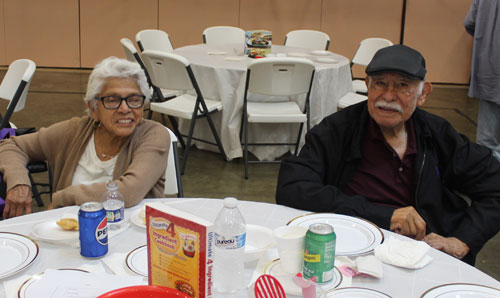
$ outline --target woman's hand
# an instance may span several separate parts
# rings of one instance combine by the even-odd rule
[[[471,249],[463,242],[457,238],[453,237],[444,237],[434,233],[429,233],[431,234],[426,235],[423,240],[432,247],[442,251],[459,259],[462,259]]]
[[[32,199],[32,195],[31,188],[27,185],[17,185],[8,191],[6,196],[4,212],[3,213],[3,218],[5,219],[13,217],[31,213]]]

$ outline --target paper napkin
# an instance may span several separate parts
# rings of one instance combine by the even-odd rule
[[[345,256],[337,257],[335,264],[343,274],[344,276],[348,276],[350,277],[360,275],[368,275],[372,277],[379,278],[383,278],[383,270],[381,261],[371,254],[366,256],[360,256],[353,260]]]
[[[106,271],[103,266],[103,265],[99,263],[95,265],[89,264],[85,264],[81,266],[78,267],[78,269],[84,270],[89,272],[92,273],[106,273]]]
[[[207,54],[210,55],[225,55],[228,53],[224,51],[217,51],[213,50],[215,51],[208,51]]]
[[[144,284],[143,279],[137,276],[129,276],[125,277],[102,273],[86,273],[80,277],[73,274],[69,274],[63,270],[47,269],[36,284],[32,284],[31,288],[35,287],[36,289],[37,297],[52,297],[56,298],[63,297],[95,297],[112,290],[129,286],[140,285]],[[83,276],[84,280],[81,280]]]
[[[407,241],[395,239],[394,237],[390,237],[387,241],[375,248],[375,256],[381,261],[387,264],[410,269],[418,269],[427,265],[432,259],[427,253],[430,247],[426,242],[413,240]]]
[[[374,256],[372,255],[366,255],[368,256],[363,256],[357,257],[355,261],[356,263],[357,271],[364,274],[367,274],[374,277],[378,278],[382,278],[383,276],[383,270],[381,261]]]
[[[241,61],[247,58],[247,56],[230,56],[223,59],[226,61]]]
[[[127,253],[111,253],[113,254],[109,254],[100,260],[114,273],[114,274],[122,276],[137,276],[137,275],[126,268],[125,262],[127,255]]]

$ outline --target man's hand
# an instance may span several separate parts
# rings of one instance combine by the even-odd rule
[[[424,238],[426,231],[426,223],[423,219],[418,213],[412,205],[408,207],[400,208],[395,210],[391,218],[390,229],[392,231],[399,234],[411,237],[417,240],[421,240]]]
[[[442,251],[459,259],[462,259],[466,255],[467,255],[470,249],[466,244],[457,238],[453,237],[444,237],[434,233],[429,233],[431,234],[426,235],[423,240],[432,247]]]
[[[8,191],[6,195],[5,206],[3,214],[4,219],[31,213],[32,199],[32,195],[31,188],[26,185],[18,185]]]

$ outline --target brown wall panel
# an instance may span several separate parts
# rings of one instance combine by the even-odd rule
[[[235,0],[212,0],[208,1],[204,0],[159,0],[159,29],[168,33],[175,48],[187,45],[198,44],[202,43],[202,34],[204,29],[208,27],[221,25],[239,27],[239,1]]]
[[[7,65],[5,53],[6,48],[5,47],[5,18],[3,17],[4,7],[4,0],[0,0],[0,14],[3,18],[0,18],[0,65]]]
[[[3,15],[5,18],[5,48],[6,62],[10,63],[14,60],[22,58],[27,58],[32,60],[39,66],[70,67],[80,67],[78,9],[78,0],[4,0],[4,8]]]
[[[240,21],[240,25],[243,29],[248,30],[264,29],[272,31],[273,35],[273,43],[283,45],[286,34],[292,30],[305,29],[316,30],[321,31],[321,0],[276,0],[272,1],[264,0],[241,0]]]
[[[404,43],[419,50],[426,57],[428,73],[427,79],[434,82],[440,82],[468,84],[470,75],[470,67],[472,48],[472,39],[465,31],[463,22],[472,1],[470,0],[408,0],[408,5]]]
[[[352,59],[361,41],[366,38],[373,37],[379,37],[389,39],[395,44],[399,43],[400,38],[403,0],[352,0],[348,1],[342,0],[323,0],[322,17],[322,23],[321,27],[323,31],[330,35],[332,42],[330,50]],[[364,77],[364,69],[354,67],[353,72],[355,77]]]
[[[81,47],[81,63],[82,67],[94,67],[96,63],[105,58],[111,56],[126,58],[120,43],[120,38],[127,37],[135,43],[135,36],[138,31],[145,29],[154,29],[158,28],[158,0],[82,0],[80,4]]]

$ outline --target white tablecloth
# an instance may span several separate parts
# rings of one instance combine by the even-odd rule
[[[241,117],[247,66],[253,59],[242,56],[240,61],[227,61],[226,58],[236,56],[236,46],[229,45],[216,47],[202,44],[182,47],[174,50],[174,52],[188,59],[191,64],[202,93],[205,98],[223,101],[223,112],[214,114],[214,119],[224,148],[229,159],[237,158],[242,156],[242,148],[240,144],[240,135]],[[321,63],[316,60],[324,57],[310,54],[310,50],[276,45],[272,47],[272,54],[279,54],[296,55],[307,54],[306,58],[311,59],[317,67],[312,87],[310,102],[311,127],[319,122],[325,117],[337,111],[337,101],[344,95],[352,90],[352,83],[349,60],[341,55],[333,54],[326,56],[339,61],[335,63]],[[298,125],[280,124],[251,124],[249,128],[249,142],[295,142],[298,131]],[[286,146],[280,147],[259,146],[248,149],[261,160],[265,159],[271,160],[282,155],[290,149]],[[212,140],[208,125],[203,119],[196,127],[195,135],[204,139],[208,138]],[[198,143],[198,147],[213,150],[218,150],[214,146]],[[181,121],[181,128],[187,132],[188,123]],[[293,99],[303,105],[305,97]]]
[[[382,279],[354,277],[352,281],[352,286],[367,287],[384,292],[394,297],[418,297],[429,288],[442,284],[459,282],[474,283],[500,288],[500,282],[473,267],[439,251],[431,249],[429,255],[434,259],[429,265],[419,270],[412,270],[399,268],[383,264],[384,275]],[[26,274],[33,275],[44,271],[49,268],[77,268],[84,264],[97,265],[102,261],[82,257],[79,253],[79,248],[48,243],[37,241],[40,248],[39,256],[32,265],[25,270],[3,280],[14,279]],[[289,220],[307,212],[273,204],[245,201],[239,201],[239,207],[247,223],[265,226],[272,229],[286,224]],[[60,218],[62,214],[77,211],[79,207],[73,206],[49,211],[41,212],[3,221],[0,222],[0,231],[30,235],[32,227],[36,224],[46,220]],[[213,222],[223,205],[221,199],[179,199],[160,199],[178,208],[193,213]],[[126,253],[139,246],[146,244],[146,230],[132,224],[127,230],[109,240],[109,254],[116,253]],[[243,289],[239,293],[227,296],[216,293],[215,297],[247,297],[247,289]],[[256,264],[245,268],[246,279],[250,281]],[[394,236],[401,239],[405,237],[384,230],[384,237]],[[126,210],[127,218],[141,206],[137,206]],[[3,283],[0,283],[0,297],[4,297]]]

